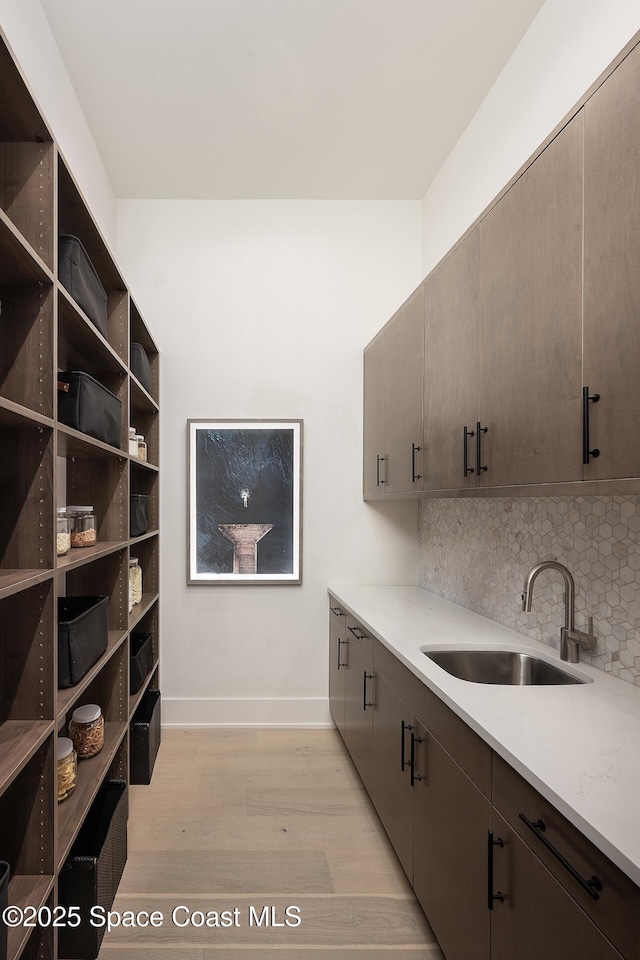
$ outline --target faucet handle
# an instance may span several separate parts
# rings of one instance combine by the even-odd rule
[[[522,600],[521,608],[523,612],[526,612],[526,593],[522,593],[521,596],[521,602]]]

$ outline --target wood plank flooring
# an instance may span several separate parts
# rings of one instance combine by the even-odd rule
[[[130,787],[129,856],[114,911],[162,910],[165,918],[162,928],[115,929],[105,936],[99,960],[255,960],[387,960],[396,955],[402,960],[444,960],[442,955],[345,748],[336,730],[215,729],[165,730],[151,786]],[[179,905],[205,913],[238,910],[238,924],[230,927],[176,926],[171,921],[172,910]],[[264,906],[274,909],[273,917],[282,924],[286,907],[299,906],[300,926],[251,925],[251,906],[259,916]]]

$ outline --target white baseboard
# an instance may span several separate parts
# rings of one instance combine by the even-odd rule
[[[309,699],[174,699],[162,697],[162,726],[167,727],[219,727],[236,726],[332,728],[334,725],[330,717],[328,700],[324,698]]]

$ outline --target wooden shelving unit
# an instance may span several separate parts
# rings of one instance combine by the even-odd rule
[[[159,351],[0,30],[0,446],[0,762],[0,858],[10,863],[9,903],[24,906],[57,905],[57,876],[104,779],[111,777],[129,779],[129,731],[131,719],[146,690],[159,683]],[[75,688],[57,690],[57,598],[63,596],[108,595],[108,645],[103,655]],[[121,447],[109,446],[57,421],[57,373],[63,370],[81,370],[91,375],[122,401]],[[105,719],[105,747],[96,757],[79,763],[76,789],[63,804],[57,804],[56,737],[65,734],[73,708],[88,702],[100,703]],[[57,237],[69,233],[81,239],[108,294],[108,330],[104,337],[58,280]],[[56,557],[55,507],[68,503],[93,504],[97,518],[97,545]],[[8,960],[58,960],[53,930],[15,928],[8,933]],[[139,691],[129,695],[130,632],[135,628],[153,634],[153,664]],[[149,530],[144,536],[130,538],[128,501],[132,492],[150,496]],[[142,343],[149,356],[153,381],[148,392],[129,369],[130,342]],[[128,568],[130,556],[138,558],[143,572],[143,601],[129,612]],[[145,435],[149,447],[147,464],[128,455],[128,426]]]

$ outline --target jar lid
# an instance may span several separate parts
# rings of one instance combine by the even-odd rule
[[[144,440],[144,436],[142,435],[137,434],[132,438],[138,441],[142,441]]]
[[[132,436],[136,434],[136,431],[135,427],[129,427],[128,430],[130,436]]]
[[[67,506],[66,510],[68,513],[79,514],[93,514],[94,509],[92,505],[75,505],[71,506]]]
[[[70,738],[64,737],[57,737],[57,760],[59,761],[67,757],[73,753],[74,747],[73,742]]]
[[[130,558],[129,561],[129,565],[130,567],[139,565],[139,559],[137,558]]]
[[[86,724],[93,722],[99,719],[102,713],[99,705],[93,704],[88,704],[74,710],[72,716],[72,720],[77,723]]]

